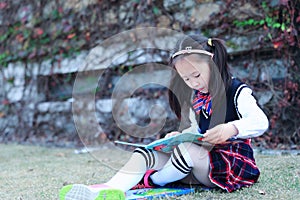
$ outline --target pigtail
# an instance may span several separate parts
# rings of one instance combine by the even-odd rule
[[[214,54],[213,60],[216,65],[217,65],[219,69],[224,82],[226,88],[228,88],[231,84],[231,74],[229,71],[229,67],[227,62],[228,56],[226,48],[223,41],[217,38],[209,38],[207,42],[208,46],[212,47],[212,51]]]
[[[219,124],[224,123],[226,115],[226,104],[227,106],[226,99],[227,101],[226,94],[226,90],[230,87],[231,81],[231,76],[228,70],[227,57],[228,55],[225,47],[223,44],[222,40],[215,38],[207,40],[207,45],[210,49],[210,50],[214,55],[211,61],[212,62],[211,66],[215,66],[211,68],[210,82],[209,85],[210,86],[209,91],[212,97],[212,106],[213,114],[210,121],[209,128],[214,127]]]

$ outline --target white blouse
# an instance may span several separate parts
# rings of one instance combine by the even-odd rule
[[[256,100],[252,94],[252,90],[247,87],[243,87],[237,99],[237,105],[236,105],[238,110],[241,115],[240,119],[229,122],[227,123],[233,124],[238,130],[238,135],[235,137],[243,139],[255,137],[262,135],[269,127],[269,122],[267,117],[258,105]],[[198,124],[196,120],[195,114],[192,108],[191,108],[189,113],[189,117],[191,122],[191,126],[181,132],[198,132]]]

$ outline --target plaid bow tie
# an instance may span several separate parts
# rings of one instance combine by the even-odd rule
[[[212,114],[212,106],[211,97],[209,93],[201,93],[202,92],[198,91],[199,90],[195,91],[195,97],[192,103],[195,111],[195,112],[199,115],[201,111],[202,110],[206,112],[202,114],[205,114],[209,116]]]

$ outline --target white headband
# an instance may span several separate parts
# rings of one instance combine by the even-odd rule
[[[192,47],[188,46],[185,50],[181,50],[177,52],[172,55],[172,59],[177,56],[179,55],[186,54],[195,53],[208,55],[212,57],[213,57],[214,54],[211,53],[207,51],[198,49],[192,49]]]

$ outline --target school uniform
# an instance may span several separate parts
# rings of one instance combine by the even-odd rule
[[[226,91],[227,101],[225,123],[231,123],[237,128],[239,132],[237,136],[233,138],[231,138],[232,142],[224,144],[215,144],[209,152],[210,164],[210,168],[209,177],[212,183],[225,190],[231,192],[245,186],[251,185],[258,180],[260,173],[255,161],[253,154],[253,150],[251,146],[251,138],[263,134],[268,127],[268,119],[258,105],[252,94],[252,90],[248,86],[233,77],[231,87]],[[201,112],[196,116],[194,111],[190,109],[190,116],[191,126],[187,129],[183,130],[183,132],[193,131],[193,132],[197,130],[202,133],[205,133],[209,126],[211,117],[205,112]]]

